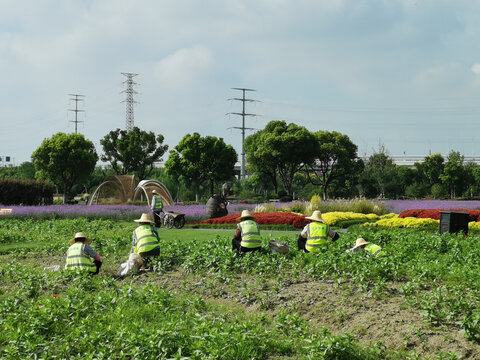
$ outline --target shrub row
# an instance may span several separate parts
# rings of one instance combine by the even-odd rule
[[[54,186],[44,182],[32,180],[26,180],[5,178],[0,180],[0,204],[7,205],[31,205],[52,204],[53,200],[53,194],[55,190]]]

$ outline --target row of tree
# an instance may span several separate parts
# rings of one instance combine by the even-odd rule
[[[365,162],[357,157],[357,147],[346,135],[333,131],[310,132],[304,127],[283,121],[272,121],[263,129],[246,138],[244,143],[250,177],[240,182],[236,177],[234,167],[238,157],[232,146],[225,144],[222,138],[210,136],[202,137],[198,133],[188,134],[170,151],[163,170],[154,166],[161,161],[168,149],[161,134],[143,131],[136,127],[130,131],[118,129],[109,133],[100,141],[104,152],[99,157],[92,142],[80,134],[70,134],[58,133],[43,141],[32,155],[32,162],[24,163],[16,168],[0,168],[0,177],[43,180],[55,185],[67,202],[73,193],[92,190],[107,176],[113,174],[135,174],[138,179],[155,178],[168,186],[176,200],[200,200],[201,196],[209,197],[226,181],[230,182],[239,197],[267,197],[279,196],[308,198],[314,194],[322,193],[324,198],[348,198],[360,196],[375,198],[476,197],[480,191],[480,167],[472,163],[464,163],[463,157],[457,152],[452,151],[445,160],[441,154],[432,154],[411,168],[395,165],[383,146]],[[96,167],[99,159],[109,163],[108,167]]]

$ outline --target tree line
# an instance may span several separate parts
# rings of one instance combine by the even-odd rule
[[[365,162],[357,156],[358,148],[347,135],[334,131],[321,131],[312,132],[302,126],[284,121],[271,121],[261,130],[247,137],[244,144],[247,162],[248,178],[240,180],[236,177],[235,167],[238,157],[236,151],[221,138],[210,136],[201,137],[199,133],[188,134],[169,152],[163,168],[156,167],[170,147],[164,143],[164,135],[144,131],[136,127],[129,131],[119,129],[111,131],[100,140],[103,152],[99,157],[92,142],[80,134],[58,133],[44,140],[33,153],[31,162],[26,162],[17,167],[0,167],[0,178],[35,179],[51,184],[69,201],[73,194],[91,192],[110,174],[135,174],[138,180],[149,178],[158,180],[165,184],[177,201],[200,201],[214,195],[225,181],[230,184],[236,197],[263,200],[270,198],[309,198],[315,194],[321,194],[324,199],[357,197],[399,199],[404,198],[476,198],[480,192],[480,167],[473,163],[465,163],[464,158],[459,152],[451,151],[445,159],[440,153],[430,155],[410,168],[394,164],[385,147],[381,146]],[[102,167],[96,165],[99,159],[109,164]]]

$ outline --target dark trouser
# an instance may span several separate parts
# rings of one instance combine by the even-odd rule
[[[155,210],[157,211],[152,210],[152,215],[155,223],[155,227],[158,228],[162,227],[161,226],[161,217],[160,215],[163,210]]]
[[[299,252],[300,251],[302,250],[306,252],[310,252],[306,249],[306,243],[307,239],[302,237],[300,234],[297,239],[297,244]]]
[[[100,269],[102,265],[102,262],[97,260],[94,260],[94,263],[96,267],[96,271],[95,273],[91,273],[91,275],[95,275],[99,274]]]
[[[139,254],[141,256],[143,263],[144,267],[149,266],[152,258],[157,257],[160,255],[160,248],[159,246],[147,252],[143,252]]]
[[[241,239],[239,238],[233,237],[232,242],[232,250],[235,250],[239,252],[240,253],[244,253],[257,251],[261,249],[261,246],[254,248],[248,248],[241,246]]]

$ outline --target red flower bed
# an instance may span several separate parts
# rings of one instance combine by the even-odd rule
[[[423,218],[429,218],[437,220],[441,219],[440,218],[440,211],[459,211],[464,212],[469,214],[469,221],[475,221],[475,222],[479,221],[480,214],[480,210],[466,209],[415,209],[411,210],[406,210],[399,214],[400,218],[410,217]]]
[[[256,218],[255,221],[259,224],[263,225],[282,224],[291,225],[296,228],[302,228],[311,221],[308,220],[303,216],[287,212],[258,212],[251,214]],[[199,222],[199,224],[233,224],[238,222],[237,219],[242,215],[239,213],[217,218],[209,219]]]

